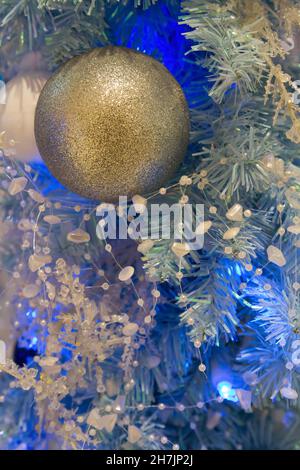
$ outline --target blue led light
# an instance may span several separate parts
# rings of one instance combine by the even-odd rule
[[[37,314],[36,315],[36,311],[28,311],[27,313],[26,311],[26,316],[29,317],[36,318]]]
[[[32,348],[37,345],[38,341],[38,338],[37,337],[33,337],[30,344],[29,343],[29,348]]]
[[[219,393],[222,398],[230,401],[237,402],[238,400],[235,391],[232,387],[232,385],[230,382],[226,381],[222,381],[218,383],[217,388]]]

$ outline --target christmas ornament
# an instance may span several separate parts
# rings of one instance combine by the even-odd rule
[[[40,96],[36,111],[35,126],[36,141],[42,157],[54,176],[69,189],[87,198],[114,201],[121,195],[145,194],[157,189],[172,177],[183,158],[187,147],[189,135],[189,120],[188,109],[185,98],[180,86],[163,65],[150,57],[127,48],[115,47],[107,47],[92,50],[67,62],[49,79]]]
[[[6,141],[13,143],[10,147],[12,156],[21,161],[25,162],[40,159],[38,150],[35,142],[34,131],[34,120],[35,110],[39,95],[42,88],[46,82],[47,77],[43,72],[35,72],[18,75],[7,83],[6,88],[5,104],[0,104],[0,130],[5,132]]]

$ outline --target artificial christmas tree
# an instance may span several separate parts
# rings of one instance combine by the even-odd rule
[[[1,217],[5,226],[0,239],[1,269],[7,274],[1,295],[3,335],[11,353],[0,367],[1,405],[0,444],[2,449],[184,449],[297,449],[300,441],[299,383],[300,371],[299,275],[297,265],[300,220],[299,171],[300,114],[297,83],[297,42],[300,19],[299,0],[159,1],[67,0],[23,0],[16,5],[12,0],[1,0],[0,5],[0,72],[6,83],[18,74],[19,62],[29,53],[36,52],[50,75],[70,59],[94,48],[110,45],[130,47],[161,61],[182,87],[189,106],[191,122],[190,143],[186,156],[175,177],[149,194],[139,194],[125,204],[107,205],[105,200],[88,200],[61,186],[40,161],[21,164],[14,157],[14,139],[1,128]],[[154,219],[150,209],[155,206],[203,207],[203,216],[195,232],[201,239],[201,246],[193,247],[184,229],[164,237],[159,232],[173,228],[169,218]],[[148,212],[155,237],[131,236]],[[113,220],[123,237],[102,236],[105,220]],[[78,139],[86,131],[83,118],[78,125]],[[61,138],[56,128],[53,141]],[[138,73],[132,78],[140,86]],[[76,146],[74,135],[69,145]]]

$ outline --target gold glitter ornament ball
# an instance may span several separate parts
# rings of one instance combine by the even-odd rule
[[[48,81],[40,94],[35,117],[35,135],[40,154],[51,172],[64,186],[84,197],[105,201],[116,201],[119,196],[132,196],[136,194],[146,194],[158,189],[172,177],[183,159],[187,148],[189,137],[189,114],[187,104],[181,87],[163,65],[151,57],[126,48],[110,46],[103,48],[94,49],[65,63]]]

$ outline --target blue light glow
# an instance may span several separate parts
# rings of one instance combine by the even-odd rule
[[[37,337],[33,337],[30,344],[29,343],[29,348],[33,348],[37,345],[38,341],[38,338]]]
[[[37,314],[36,315],[36,311],[28,311],[27,313],[26,311],[26,316],[29,317],[36,318]]]
[[[235,391],[232,387],[232,385],[230,382],[226,381],[222,381],[218,383],[217,388],[219,393],[222,398],[230,401],[237,402],[238,400]]]

